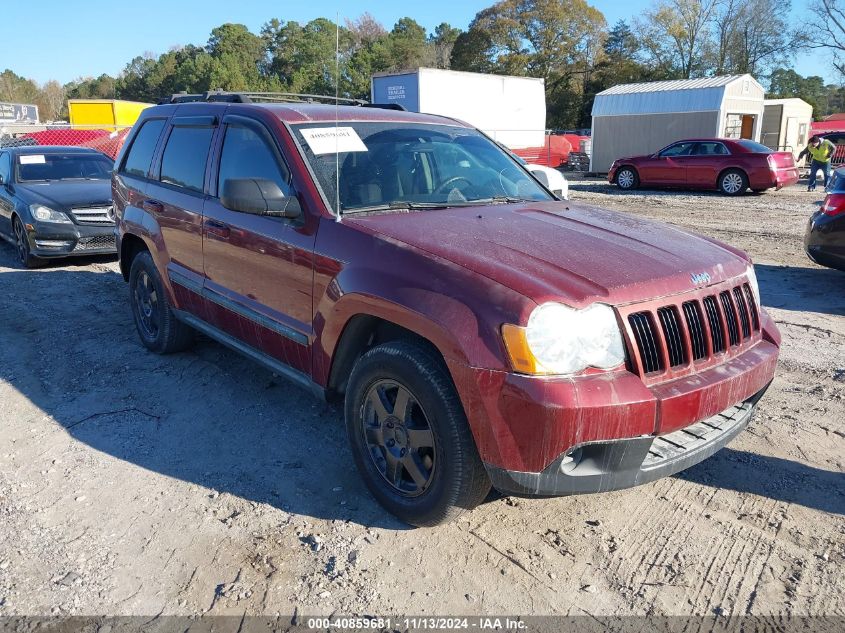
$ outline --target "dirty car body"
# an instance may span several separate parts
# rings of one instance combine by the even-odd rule
[[[737,249],[657,223],[557,199],[488,138],[460,123],[440,117],[362,107],[200,103],[159,106],[145,110],[117,161],[113,189],[119,220],[119,251],[142,339],[152,350],[167,351],[144,333],[144,318],[153,303],[141,280],[155,277],[170,312],[160,312],[160,331],[170,332],[170,318],[204,332],[325,397],[345,398],[347,426],[359,470],[378,500],[401,519],[421,526],[448,520],[482,500],[491,484],[505,493],[546,496],[605,491],[643,483],[690,466],[721,448],[748,424],[755,405],[773,377],[780,342],[776,327],[760,304],[751,261]],[[221,172],[232,169],[226,147],[242,127],[260,136],[273,169],[255,162],[252,180],[278,176],[278,209],[262,213],[237,211]],[[205,150],[189,190],[172,175],[181,169],[172,157],[194,155],[169,149],[173,137],[196,139]],[[452,510],[425,505],[440,494],[452,494]],[[441,479],[460,473],[455,492],[443,493]],[[451,470],[451,460],[470,460],[482,470]],[[422,372],[404,374],[405,365],[424,364]],[[133,146],[143,146],[142,161],[133,155]],[[442,399],[427,394],[431,384]]]

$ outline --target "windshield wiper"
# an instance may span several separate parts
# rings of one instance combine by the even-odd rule
[[[472,202],[478,203],[489,204],[509,204],[529,202],[529,200],[521,198],[510,196],[494,196],[494,197],[481,200],[476,200]]]
[[[393,201],[389,203],[346,209],[342,210],[344,214],[362,212],[384,211],[391,210],[421,210],[442,209],[461,206],[474,206],[475,201],[452,202],[421,202],[399,201]]]

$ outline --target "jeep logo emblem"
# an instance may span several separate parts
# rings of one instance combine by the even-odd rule
[[[706,272],[702,272],[700,273],[695,273],[691,274],[691,280],[694,285],[708,284],[711,280],[711,276]]]

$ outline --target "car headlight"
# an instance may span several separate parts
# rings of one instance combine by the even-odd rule
[[[758,306],[761,306],[759,286],[753,264],[749,264],[746,273],[747,279],[750,286],[756,302]]]
[[[577,310],[558,303],[546,303],[534,309],[525,328],[505,323],[502,330],[504,341],[514,369],[520,373],[554,375],[574,374],[589,367],[612,369],[622,364],[625,359],[625,348],[614,311],[609,305],[596,303],[582,310]]]
[[[30,212],[35,219],[42,222],[61,223],[72,223],[68,216],[64,213],[39,204],[30,205]]]

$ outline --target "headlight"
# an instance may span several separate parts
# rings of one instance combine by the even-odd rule
[[[753,264],[749,264],[746,273],[747,278],[756,302],[758,306],[761,306],[759,287],[754,268]]]
[[[625,361],[625,349],[614,311],[609,305],[596,303],[583,310],[577,310],[558,303],[546,303],[536,308],[529,318],[528,324],[524,328],[508,324],[503,327],[503,337],[514,369],[520,373],[533,374],[574,374],[589,367],[612,369]]]
[[[45,206],[37,204],[30,205],[31,214],[37,221],[56,223],[71,223],[71,221],[65,213],[57,211]]]

